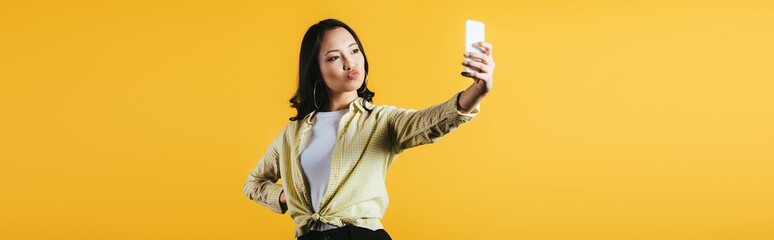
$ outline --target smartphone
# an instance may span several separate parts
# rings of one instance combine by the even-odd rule
[[[479,52],[483,53],[483,50],[479,48],[473,46],[473,44],[480,41],[484,41],[484,23],[482,22],[471,20],[467,20],[465,24],[465,52]],[[477,72],[476,70],[465,66],[466,72]],[[481,60],[470,58],[466,58],[466,60],[471,61],[479,61]]]

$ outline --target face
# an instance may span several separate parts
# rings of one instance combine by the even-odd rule
[[[338,93],[355,91],[362,86],[365,77],[364,64],[364,58],[353,36],[345,28],[339,27],[326,31],[321,44],[321,49],[318,58],[320,69],[326,85],[330,88],[328,93]]]

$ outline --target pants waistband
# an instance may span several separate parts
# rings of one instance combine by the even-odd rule
[[[341,238],[344,239],[348,239],[351,235],[351,228],[356,227],[351,225],[345,225],[345,226],[333,229],[322,231],[311,231],[304,235],[299,237],[298,240],[305,240],[326,239],[324,240],[331,239],[337,239]]]

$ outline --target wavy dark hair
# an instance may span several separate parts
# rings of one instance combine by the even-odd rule
[[[364,59],[364,81],[361,87],[357,91],[358,96],[363,98],[370,103],[375,93],[367,88],[367,79],[369,67],[365,52],[362,44],[355,32],[347,24],[335,19],[325,19],[309,27],[302,40],[299,58],[299,64],[298,87],[294,95],[290,100],[291,106],[297,110],[297,115],[290,118],[290,121],[302,120],[306,115],[317,109],[324,109],[330,105],[327,90],[328,88],[323,79],[318,60],[318,56],[323,38],[326,31],[340,27],[346,29],[354,38]],[[315,85],[319,81],[323,82],[321,87],[315,97],[314,89]],[[323,100],[318,100],[317,104],[319,108],[315,107],[315,98]]]

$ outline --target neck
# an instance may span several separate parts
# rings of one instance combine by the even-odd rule
[[[322,110],[327,111],[336,111],[344,109],[348,109],[349,105],[358,98],[357,91],[352,91],[350,92],[329,92],[328,96],[329,96],[330,103],[329,107]]]

